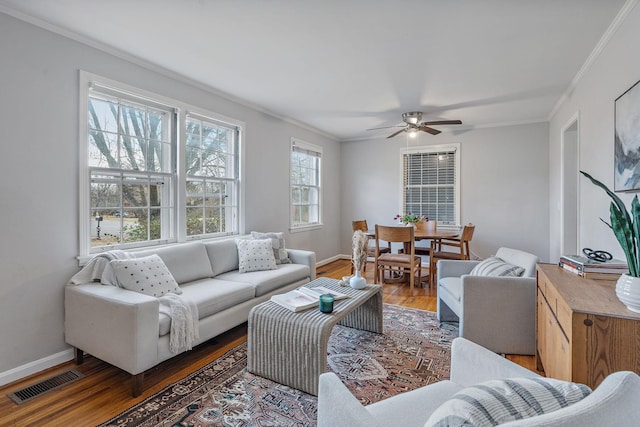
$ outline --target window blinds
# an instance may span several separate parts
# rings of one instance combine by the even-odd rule
[[[292,146],[292,152],[304,154],[314,157],[318,157],[319,158],[321,157],[321,153],[317,151],[308,148],[304,148],[294,143]]]
[[[403,204],[404,212],[422,215],[440,222],[456,222],[456,181],[456,158],[456,150],[445,150],[447,151],[407,153],[403,155]]]

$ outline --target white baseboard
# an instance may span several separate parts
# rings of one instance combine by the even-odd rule
[[[331,262],[341,259],[351,259],[350,255],[339,254],[338,255],[319,261],[316,262],[316,267],[325,265]]]
[[[74,354],[73,349],[69,349],[63,351],[12,369],[4,372],[0,372],[0,387],[10,383],[24,378],[34,374],[61,364],[74,359]]]

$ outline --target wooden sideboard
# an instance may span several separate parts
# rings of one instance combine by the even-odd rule
[[[536,362],[538,370],[544,370],[546,375],[554,378],[582,383],[594,388],[598,386],[606,376],[615,371],[630,370],[640,374],[640,315],[628,310],[615,296],[615,281],[585,279],[569,272],[554,264],[537,264],[537,302],[536,315],[537,329],[537,347]]]

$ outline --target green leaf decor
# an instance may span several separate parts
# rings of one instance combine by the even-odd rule
[[[584,171],[579,171],[595,185],[601,188],[611,197],[612,201],[610,205],[610,224],[601,219],[608,226],[612,229],[621,247],[625,254],[629,270],[629,275],[635,277],[640,277],[640,266],[638,263],[638,249],[640,246],[640,203],[636,194],[631,205],[631,215],[627,210],[622,200],[605,185]]]

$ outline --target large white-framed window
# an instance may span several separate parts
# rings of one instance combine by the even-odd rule
[[[290,170],[291,204],[290,227],[292,231],[298,229],[321,226],[322,222],[321,214],[322,192],[321,179],[322,147],[291,137],[291,155]]]
[[[152,93],[93,74],[80,71],[80,262],[92,254],[114,249],[125,249],[175,243],[192,239],[216,237],[240,233],[241,215],[240,154],[243,123],[220,115],[198,109],[183,102]]]
[[[186,117],[185,133],[186,139],[185,158],[186,190],[186,236],[191,237],[204,236],[214,234],[222,235],[237,234],[239,226],[238,218],[239,198],[239,147],[240,127],[189,111]]]
[[[460,144],[455,144],[406,148],[401,150],[402,175],[401,186],[401,212],[406,213],[412,213],[426,216],[431,220],[437,220],[439,224],[460,225]]]

